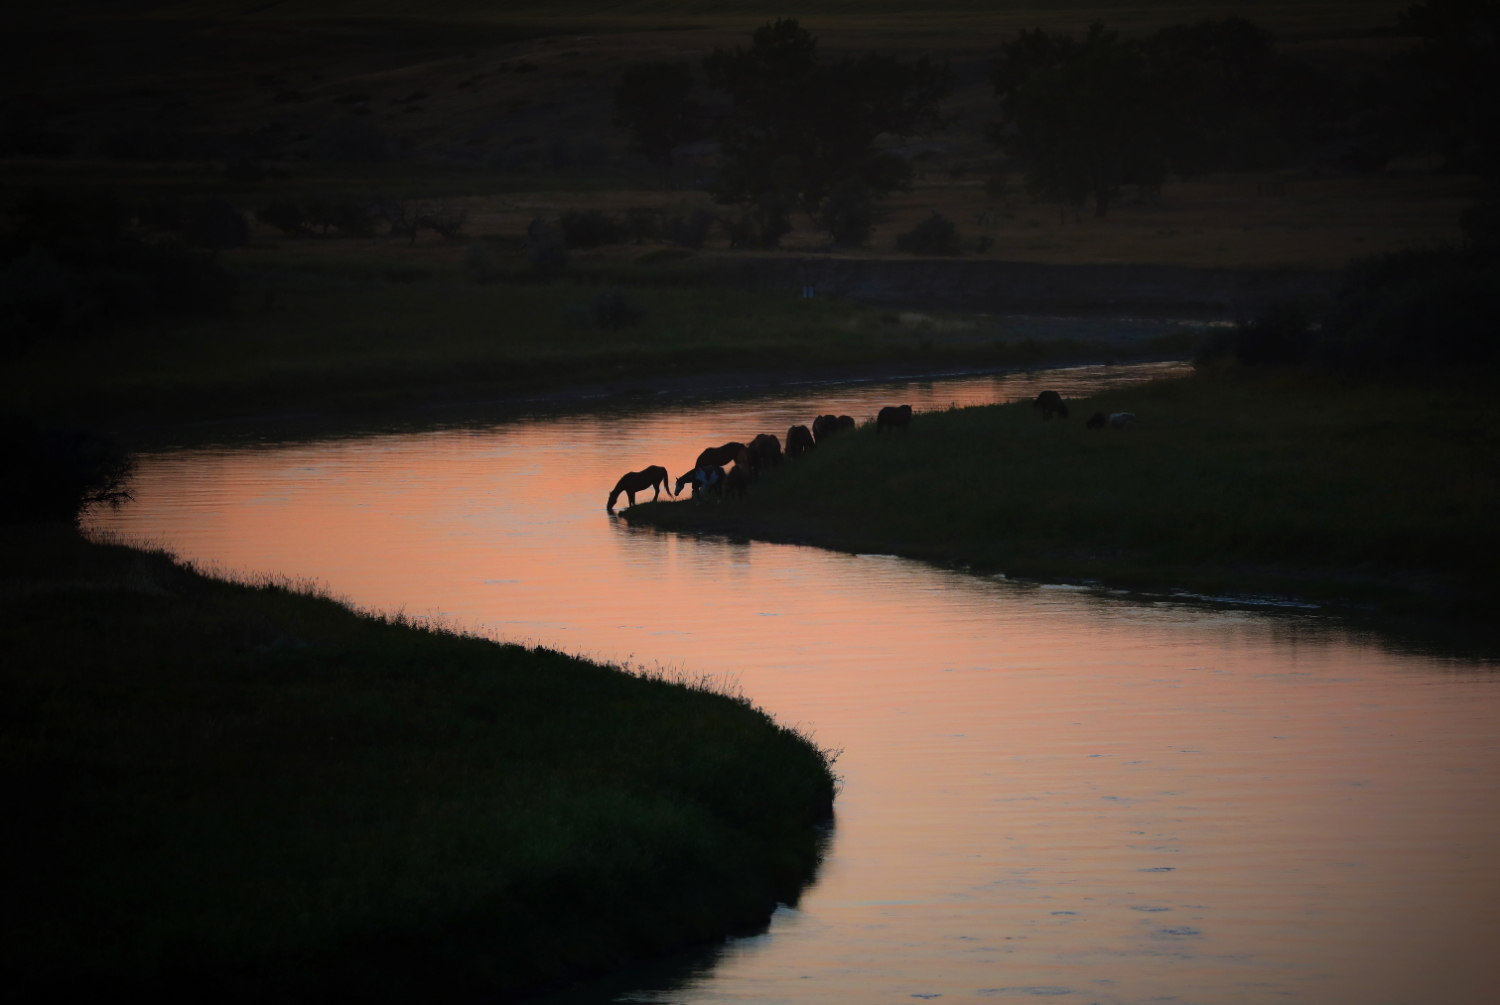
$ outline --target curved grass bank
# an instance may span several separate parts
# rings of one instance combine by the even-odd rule
[[[354,612],[331,600],[276,586],[244,586],[204,577],[158,554],[35,529],[0,533],[5,604],[0,619],[0,759],[7,795],[6,847],[0,866],[7,904],[0,958],[10,988],[57,1000],[79,991],[140,992],[202,1000],[488,1000],[763,924],[778,901],[793,901],[819,862],[818,822],[830,816],[835,784],[828,755],[744,700],[539,649],[510,646]]]
[[[1485,616],[1496,598],[1492,562],[1500,547],[1495,513],[1500,505],[1500,436],[1490,408],[1494,390],[1481,379],[1445,387],[1344,381],[1292,372],[1220,372],[1116,390],[1071,403],[1071,419],[1046,422],[1026,403],[917,414],[908,434],[877,434],[869,424],[754,484],[744,502],[643,504],[623,512],[628,521],[667,529],[806,543],[847,551],[893,553],[1028,578],[1221,595],[1255,593],[1445,616]],[[1083,423],[1094,412],[1134,412],[1141,421],[1132,428],[1088,430]]]

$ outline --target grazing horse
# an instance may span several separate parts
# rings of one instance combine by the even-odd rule
[[[813,448],[816,441],[806,425],[797,425],[789,428],[786,451],[787,456],[794,458],[800,456]]]
[[[879,411],[876,424],[877,435],[885,428],[900,429],[904,432],[907,431],[912,418],[912,410],[910,404],[899,406],[886,406]]]
[[[724,480],[723,487],[730,495],[738,495],[742,500],[753,478],[749,467],[736,464],[729,471]]]
[[[747,455],[746,445],[735,440],[719,447],[705,449],[698,457],[695,463],[695,468],[702,468],[706,466],[720,466],[732,462],[740,463]]]
[[[691,484],[691,498],[701,501],[703,496],[710,491],[722,497],[725,474],[723,468],[718,466],[707,466],[693,468],[676,480],[676,493],[680,493],[684,485]]]
[[[772,434],[758,434],[748,445],[751,464],[753,470],[758,471],[779,466],[782,459],[782,447],[779,439]]]
[[[1049,420],[1054,413],[1060,418],[1068,418],[1068,408],[1059,394],[1055,391],[1049,390],[1040,393],[1032,403],[1032,407],[1040,411],[1044,420]]]
[[[621,477],[610,494],[607,503],[607,512],[613,512],[616,503],[622,492],[626,494],[630,507],[636,504],[636,493],[649,488],[653,489],[653,502],[657,500],[662,489],[667,487],[670,477],[666,469],[661,466],[651,466],[639,472],[630,472]]]
[[[1111,428],[1118,429],[1125,429],[1129,424],[1138,424],[1138,419],[1133,413],[1125,412],[1111,414],[1108,421]]]
[[[837,416],[836,431],[840,432],[849,431],[853,431],[856,427],[856,422],[851,416],[845,415]]]
[[[838,417],[833,414],[818,416],[813,422],[811,430],[816,443],[821,444],[829,437],[839,431]]]
[[[1107,420],[1104,413],[1096,411],[1086,422],[1086,428],[1091,429],[1104,429]]]

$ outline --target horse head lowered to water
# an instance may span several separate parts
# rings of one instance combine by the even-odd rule
[[[606,507],[608,512],[612,512],[619,497],[624,492],[627,496],[629,505],[634,507],[636,493],[651,487],[654,491],[652,502],[657,500],[662,489],[667,487],[670,477],[666,469],[661,466],[650,466],[641,471],[628,473],[622,476],[610,493]]]

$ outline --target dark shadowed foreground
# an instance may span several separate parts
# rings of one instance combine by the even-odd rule
[[[757,484],[744,502],[702,507],[683,502],[644,504],[623,513],[633,523],[762,539],[799,541],[855,552],[884,552],[980,567],[1016,576],[1137,588],[1274,594],[1330,603],[1481,616],[1494,596],[1492,557],[1500,549],[1493,518],[1500,493],[1494,460],[1498,440],[1482,379],[1446,386],[1353,381],[1299,373],[1240,369],[1114,390],[1070,402],[1071,418],[1046,422],[1028,402],[916,414],[907,433],[879,435],[872,425],[830,442]],[[1132,412],[1139,420],[1119,429],[1086,427],[1093,413]]]
[[[49,998],[92,988],[219,1000],[474,1000],[574,976],[763,924],[779,901],[793,902],[820,859],[817,822],[830,816],[835,784],[827,755],[741,698],[539,649],[524,649],[372,615],[281,585],[245,586],[204,577],[157,553],[82,541],[69,530],[8,530],[3,539],[4,610],[0,617],[0,748],[8,802],[3,877],[7,906],[1,968],[26,991]]]

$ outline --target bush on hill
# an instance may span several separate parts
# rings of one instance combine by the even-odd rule
[[[5,492],[0,493],[0,525],[51,522],[75,523],[90,507],[102,505],[117,506],[131,498],[129,484],[134,468],[133,460],[114,441],[83,429],[44,429],[25,416],[0,414],[0,468],[4,473]]]
[[[934,212],[931,217],[919,224],[910,231],[897,236],[896,243],[898,250],[920,255],[938,255],[953,256],[961,253],[961,242],[953,220]]]

